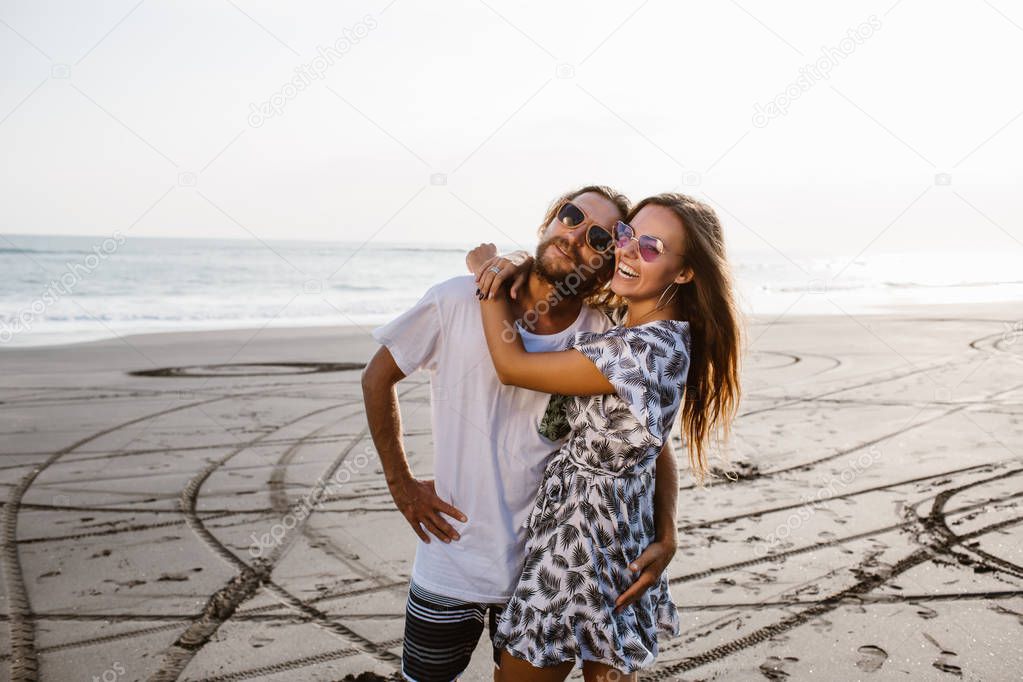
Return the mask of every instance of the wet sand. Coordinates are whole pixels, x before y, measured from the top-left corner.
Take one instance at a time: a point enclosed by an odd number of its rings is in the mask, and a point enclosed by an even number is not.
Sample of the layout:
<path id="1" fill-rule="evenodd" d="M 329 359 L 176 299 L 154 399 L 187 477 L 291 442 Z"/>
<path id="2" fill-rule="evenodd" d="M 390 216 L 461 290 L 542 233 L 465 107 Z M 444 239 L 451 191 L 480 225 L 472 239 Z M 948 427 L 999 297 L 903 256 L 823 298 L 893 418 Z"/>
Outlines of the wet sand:
<path id="1" fill-rule="evenodd" d="M 0 495 L 3 499 L 0 677 L 38 672 L 41 679 L 334 680 L 368 671 L 389 677 L 400 663 L 402 616 L 415 537 L 394 510 L 365 427 L 358 371 L 376 347 L 365 328 L 341 328 L 158 334 L 70 346 L 0 350 Z M 643 680 L 941 680 L 1016 680 L 1023 670 L 1023 360 L 1022 303 L 908 308 L 886 315 L 787 317 L 753 320 L 744 371 L 745 395 L 731 450 L 731 474 L 699 490 L 683 475 L 679 518 L 680 548 L 668 572 L 684 626 Z M 414 471 L 429 476 L 432 459 L 427 378 L 418 374 L 401 383 L 405 436 Z M 490 680 L 490 649 L 484 637 L 464 680 Z"/>

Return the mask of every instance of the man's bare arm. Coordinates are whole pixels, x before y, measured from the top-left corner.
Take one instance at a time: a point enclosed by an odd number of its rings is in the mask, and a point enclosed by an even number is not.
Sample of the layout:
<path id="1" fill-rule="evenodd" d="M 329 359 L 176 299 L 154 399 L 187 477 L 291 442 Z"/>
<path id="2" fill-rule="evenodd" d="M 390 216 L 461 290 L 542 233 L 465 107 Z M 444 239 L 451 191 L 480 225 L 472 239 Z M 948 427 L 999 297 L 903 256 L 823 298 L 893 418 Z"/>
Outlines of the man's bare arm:
<path id="1" fill-rule="evenodd" d="M 430 542 L 428 531 L 444 542 L 459 539 L 459 535 L 441 514 L 446 514 L 463 522 L 467 519 L 460 511 L 437 496 L 433 480 L 417 480 L 410 468 L 401 437 L 401 418 L 396 386 L 405 376 L 386 347 L 382 346 L 367 365 L 362 374 L 362 387 L 367 418 L 373 442 L 381 462 L 387 484 L 396 505 L 418 536 L 426 543 Z"/>

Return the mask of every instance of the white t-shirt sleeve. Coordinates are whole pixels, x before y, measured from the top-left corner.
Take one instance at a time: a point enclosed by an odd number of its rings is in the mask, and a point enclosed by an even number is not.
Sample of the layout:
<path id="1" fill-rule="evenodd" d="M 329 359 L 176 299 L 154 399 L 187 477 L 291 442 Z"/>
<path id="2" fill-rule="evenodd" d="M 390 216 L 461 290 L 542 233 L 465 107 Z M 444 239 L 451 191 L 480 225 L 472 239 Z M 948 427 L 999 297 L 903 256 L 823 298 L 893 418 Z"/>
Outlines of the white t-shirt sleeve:
<path id="1" fill-rule="evenodd" d="M 407 376 L 420 369 L 435 370 L 440 345 L 441 327 L 440 311 L 438 305 L 436 287 L 431 287 L 414 306 L 390 322 L 373 330 L 372 335 L 378 342 L 387 347 L 399 368 Z"/>

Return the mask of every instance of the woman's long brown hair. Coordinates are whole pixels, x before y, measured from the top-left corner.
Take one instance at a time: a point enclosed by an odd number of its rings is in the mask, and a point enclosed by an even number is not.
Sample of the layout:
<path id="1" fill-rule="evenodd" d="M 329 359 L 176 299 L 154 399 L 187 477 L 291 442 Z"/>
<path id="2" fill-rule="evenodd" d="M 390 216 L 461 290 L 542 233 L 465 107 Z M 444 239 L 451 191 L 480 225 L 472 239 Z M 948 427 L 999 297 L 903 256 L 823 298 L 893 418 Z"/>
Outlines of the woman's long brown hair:
<path id="1" fill-rule="evenodd" d="M 690 465 L 701 485 L 708 471 L 707 445 L 713 436 L 720 436 L 720 443 L 728 439 L 741 396 L 740 365 L 742 338 L 741 316 L 736 302 L 731 271 L 726 255 L 722 227 L 715 211 L 708 205 L 684 194 L 666 193 L 642 199 L 629 213 L 627 221 L 632 220 L 644 206 L 657 205 L 671 209 L 681 220 L 685 229 L 684 265 L 694 271 L 692 281 L 678 286 L 673 302 L 673 317 L 689 322 L 691 337 L 691 354 L 681 415 L 681 426 L 686 439 Z"/>

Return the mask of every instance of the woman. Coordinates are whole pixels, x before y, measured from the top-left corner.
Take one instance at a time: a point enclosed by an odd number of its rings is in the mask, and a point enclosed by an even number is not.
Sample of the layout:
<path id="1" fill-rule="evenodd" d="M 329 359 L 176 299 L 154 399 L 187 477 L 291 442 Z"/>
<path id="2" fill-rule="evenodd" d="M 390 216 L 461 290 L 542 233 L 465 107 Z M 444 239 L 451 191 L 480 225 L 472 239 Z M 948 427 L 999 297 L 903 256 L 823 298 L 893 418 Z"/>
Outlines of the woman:
<path id="1" fill-rule="evenodd" d="M 528 521 L 526 559 L 518 585 L 498 624 L 496 643 L 502 649 L 501 674 L 503 680 L 564 680 L 580 659 L 585 679 L 635 679 L 635 670 L 650 666 L 656 659 L 658 631 L 676 637 L 680 627 L 665 575 L 636 602 L 616 611 L 615 599 L 634 580 L 629 563 L 655 536 L 653 505 L 654 462 L 679 412 L 692 468 L 701 482 L 706 471 L 706 443 L 714 431 L 727 433 L 739 399 L 738 367 L 740 332 L 720 223 L 710 207 L 682 194 L 664 194 L 644 199 L 615 228 L 615 270 L 609 285 L 625 323 L 604 333 L 579 332 L 572 349 L 553 353 L 526 353 L 518 334 L 508 334 L 514 323 L 506 296 L 490 297 L 493 275 L 480 278 L 482 316 L 487 342 L 498 374 L 504 384 L 571 396 L 566 413 L 572 430 L 565 445 L 552 456 Z"/>

